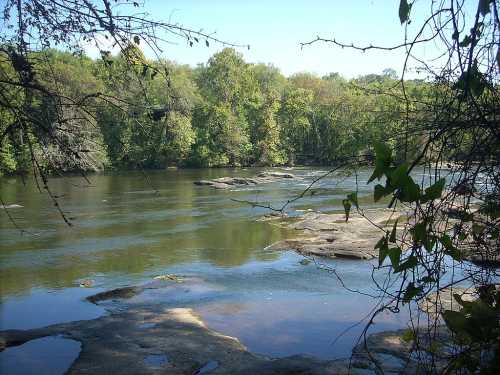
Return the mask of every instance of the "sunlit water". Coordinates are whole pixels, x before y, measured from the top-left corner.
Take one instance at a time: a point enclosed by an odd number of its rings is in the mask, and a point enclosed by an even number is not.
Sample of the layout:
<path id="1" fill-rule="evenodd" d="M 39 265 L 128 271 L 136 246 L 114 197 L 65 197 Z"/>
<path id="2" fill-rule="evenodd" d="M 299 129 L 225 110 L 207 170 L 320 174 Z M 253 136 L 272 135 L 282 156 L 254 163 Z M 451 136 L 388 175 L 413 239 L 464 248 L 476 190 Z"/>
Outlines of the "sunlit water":
<path id="1" fill-rule="evenodd" d="M 231 190 L 215 190 L 194 185 L 192 181 L 225 176 L 253 176 L 261 170 L 255 169 L 177 170 L 148 173 L 150 183 L 138 172 L 90 176 L 91 187 L 80 177 L 53 178 L 49 185 L 67 216 L 72 218 L 74 227 L 66 226 L 46 194 L 40 193 L 31 181 L 25 187 L 19 179 L 1 179 L 0 193 L 4 202 L 24 206 L 8 210 L 18 226 L 31 233 L 22 235 L 2 210 L 0 214 L 0 329 L 26 329 L 67 321 L 96 318 L 105 312 L 104 308 L 85 302 L 84 297 L 102 290 L 148 282 L 156 275 L 171 273 L 203 280 L 200 292 L 174 298 L 162 298 L 151 293 L 140 298 L 167 305 L 192 307 L 206 322 L 209 327 L 237 338 L 252 351 L 272 356 L 283 356 L 304 353 L 326 358 L 344 357 L 349 354 L 366 322 L 357 323 L 368 315 L 378 300 L 345 290 L 333 275 L 310 264 L 300 265 L 302 257 L 292 252 L 267 251 L 266 246 L 294 234 L 272 222 L 257 221 L 267 210 L 236 202 L 230 198 L 269 203 L 277 207 L 298 194 L 325 169 L 292 169 L 300 179 Z M 309 195 L 292 205 L 291 213 L 303 210 L 342 211 L 341 199 L 356 188 L 356 178 L 336 175 L 320 182 L 314 195 Z M 374 293 L 371 275 L 373 262 L 349 260 L 332 260 L 325 263 L 336 269 L 348 288 Z M 377 320 L 371 332 L 404 327 L 406 316 L 382 315 Z M 374 207 L 371 197 L 373 187 L 365 184 L 370 171 L 361 171 L 358 176 L 360 201 L 367 207 Z M 78 287 L 83 280 L 93 280 L 92 288 Z"/>

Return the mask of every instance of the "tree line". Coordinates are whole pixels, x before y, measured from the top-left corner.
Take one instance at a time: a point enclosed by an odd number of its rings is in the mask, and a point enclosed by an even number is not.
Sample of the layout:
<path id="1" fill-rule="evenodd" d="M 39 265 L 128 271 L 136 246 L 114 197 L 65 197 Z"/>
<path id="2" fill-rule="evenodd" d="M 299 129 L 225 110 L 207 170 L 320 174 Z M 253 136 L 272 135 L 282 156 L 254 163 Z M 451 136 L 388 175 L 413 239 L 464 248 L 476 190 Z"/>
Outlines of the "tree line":
<path id="1" fill-rule="evenodd" d="M 389 140 L 400 159 L 416 151 L 424 140 L 417 133 L 405 134 L 405 120 L 411 112 L 425 117 L 417 107 L 424 97 L 435 95 L 435 89 L 423 80 L 406 81 L 404 94 L 408 100 L 402 101 L 403 94 L 394 70 L 386 69 L 380 74 L 372 74 L 348 80 L 335 72 L 322 77 L 308 73 L 298 73 L 286 78 L 274 65 L 246 63 L 239 52 L 232 48 L 226 48 L 212 56 L 207 62 L 194 68 L 169 61 L 147 59 L 137 44 L 132 42 L 116 56 L 104 52 L 98 60 L 87 56 L 52 49 L 31 54 L 30 63 L 40 85 L 60 94 L 56 98 L 2 83 L 20 71 L 5 47 L 0 51 L 1 85 L 5 96 L 18 100 L 20 107 L 29 104 L 28 112 L 37 120 L 38 128 L 12 130 L 6 127 L 12 116 L 9 108 L 0 108 L 0 131 L 3 135 L 0 156 L 0 174 L 28 173 L 33 167 L 33 158 L 47 172 L 93 171 L 105 169 L 127 169 L 134 168 L 159 169 L 174 166 L 188 167 L 265 166 L 308 164 L 331 164 L 342 158 L 368 153 L 374 141 Z M 412 122 L 419 120 L 412 115 Z"/>

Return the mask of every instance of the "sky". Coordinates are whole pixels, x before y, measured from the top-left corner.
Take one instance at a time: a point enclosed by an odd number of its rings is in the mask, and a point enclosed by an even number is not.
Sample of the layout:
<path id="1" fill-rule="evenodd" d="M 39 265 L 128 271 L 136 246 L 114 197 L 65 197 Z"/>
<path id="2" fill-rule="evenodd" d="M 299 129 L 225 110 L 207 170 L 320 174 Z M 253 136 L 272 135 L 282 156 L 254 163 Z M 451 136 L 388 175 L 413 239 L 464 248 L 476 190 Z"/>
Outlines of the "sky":
<path id="1" fill-rule="evenodd" d="M 250 49 L 238 48 L 247 62 L 273 64 L 288 76 L 294 73 L 308 71 L 322 76 L 332 72 L 337 72 L 348 78 L 371 73 L 380 73 L 386 68 L 392 68 L 400 75 L 403 66 L 404 49 L 393 52 L 381 51 L 362 52 L 336 47 L 332 44 L 320 42 L 301 48 L 300 43 L 312 40 L 319 36 L 326 38 L 335 38 L 339 41 L 361 45 L 373 44 L 386 46 L 401 43 L 404 38 L 404 28 L 400 23 L 398 15 L 399 0 L 360 0 L 354 1 L 332 0 L 266 0 L 145 0 L 145 10 L 153 19 L 177 23 L 186 27 L 210 33 L 214 32 L 217 37 L 225 41 L 250 45 Z M 172 43 L 166 46 L 162 57 L 184 64 L 195 66 L 200 63 L 206 63 L 210 57 L 225 46 L 212 44 L 207 48 L 203 42 L 190 48 L 183 39 L 171 37 Z M 424 12 L 428 12 L 428 2 L 424 1 L 416 4 L 412 10 L 414 17 L 423 17 Z M 431 45 L 418 51 L 428 58 L 437 52 Z M 410 24 L 410 32 L 418 27 Z"/>

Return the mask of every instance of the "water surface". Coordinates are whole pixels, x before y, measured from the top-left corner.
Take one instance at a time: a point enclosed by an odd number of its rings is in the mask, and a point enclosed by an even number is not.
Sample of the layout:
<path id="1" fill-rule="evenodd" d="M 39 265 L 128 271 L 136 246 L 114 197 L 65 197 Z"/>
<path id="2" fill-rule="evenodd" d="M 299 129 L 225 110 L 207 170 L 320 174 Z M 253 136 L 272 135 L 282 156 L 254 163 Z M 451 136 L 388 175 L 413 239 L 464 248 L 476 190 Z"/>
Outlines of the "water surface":
<path id="1" fill-rule="evenodd" d="M 272 222 L 257 221 L 267 210 L 235 202 L 231 198 L 268 203 L 278 207 L 301 192 L 317 176 L 326 169 L 301 168 L 292 170 L 301 178 L 253 187 L 244 187 L 223 191 L 194 185 L 193 180 L 229 176 L 253 176 L 261 170 L 254 169 L 172 170 L 148 173 L 150 183 L 138 172 L 90 176 L 91 186 L 79 177 L 52 178 L 49 184 L 64 211 L 75 225 L 66 226 L 46 194 L 42 193 L 29 180 L 26 186 L 18 179 L 1 179 L 0 193 L 4 202 L 24 206 L 9 210 L 17 225 L 31 233 L 21 235 L 2 210 L 0 214 L 0 329 L 32 328 L 65 321 L 95 318 L 105 312 L 103 308 L 84 301 L 84 297 L 106 289 L 149 282 L 157 275 L 172 273 L 201 280 L 197 288 L 181 295 L 162 294 L 151 291 L 138 297 L 138 301 L 190 307 L 200 314 L 209 327 L 240 339 L 250 350 L 271 356 L 284 356 L 303 353 L 329 358 L 347 356 L 358 338 L 364 324 L 357 325 L 379 301 L 369 297 L 346 291 L 332 274 L 319 270 L 314 264 L 300 265 L 302 257 L 292 252 L 267 251 L 266 246 L 294 234 Z M 322 181 L 311 194 L 291 206 L 291 215 L 305 210 L 342 211 L 341 201 L 347 193 L 356 189 L 356 177 L 335 175 Z M 374 293 L 371 277 L 373 263 L 364 261 L 334 260 L 324 262 L 337 270 L 348 287 Z M 361 171 L 358 177 L 360 201 L 371 208 L 372 186 L 365 185 L 371 171 Z M 404 317 L 381 316 L 373 329 L 380 331 L 404 326 Z M 79 284 L 92 286 L 83 289 Z"/>

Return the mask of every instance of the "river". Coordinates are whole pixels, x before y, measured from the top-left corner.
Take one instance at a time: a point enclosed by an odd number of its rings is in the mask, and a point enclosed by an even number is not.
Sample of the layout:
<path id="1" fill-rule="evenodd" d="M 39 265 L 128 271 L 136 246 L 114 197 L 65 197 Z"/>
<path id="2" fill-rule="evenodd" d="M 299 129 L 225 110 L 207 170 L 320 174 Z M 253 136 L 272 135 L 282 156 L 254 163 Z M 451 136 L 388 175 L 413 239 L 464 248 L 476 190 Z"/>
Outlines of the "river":
<path id="1" fill-rule="evenodd" d="M 266 250 L 268 245 L 294 234 L 272 222 L 257 221 L 267 210 L 236 202 L 230 198 L 269 203 L 277 207 L 298 194 L 317 176 L 325 172 L 325 168 L 295 168 L 290 171 L 300 178 L 251 187 L 220 190 L 194 185 L 192 181 L 226 176 L 253 176 L 262 169 L 242 169 L 171 170 L 148 172 L 147 179 L 139 172 L 89 175 L 90 185 L 79 176 L 51 178 L 49 184 L 66 215 L 74 220 L 72 228 L 66 225 L 45 192 L 40 193 L 32 180 L 5 178 L 1 180 L 0 194 L 5 203 L 23 206 L 8 210 L 18 226 L 30 233 L 21 234 L 2 209 L 0 213 L 0 330 L 34 328 L 60 322 L 94 318 L 106 313 L 104 308 L 85 301 L 85 297 L 103 290 L 148 282 L 157 275 L 174 274 L 204 280 L 199 292 L 156 301 L 150 295 L 151 303 L 192 307 L 210 327 L 224 334 L 237 337 L 250 351 L 276 357 L 303 353 L 325 358 L 336 358 L 348 356 L 364 325 L 360 323 L 339 338 L 339 334 L 365 317 L 378 300 L 345 290 L 333 275 L 312 264 L 300 264 L 302 257 L 293 252 Z M 336 174 L 318 182 L 314 195 L 308 195 L 290 206 L 290 214 L 296 214 L 311 209 L 327 212 L 342 212 L 341 200 L 357 187 L 355 175 Z M 351 260 L 321 261 L 336 269 L 347 286 L 369 293 L 374 291 L 371 275 L 374 262 Z M 371 197 L 373 187 L 366 185 L 370 170 L 360 170 L 358 174 L 360 200 L 365 206 L 374 207 Z M 371 332 L 404 327 L 405 316 L 381 315 Z M 92 280 L 92 288 L 79 287 L 86 280 Z"/>

